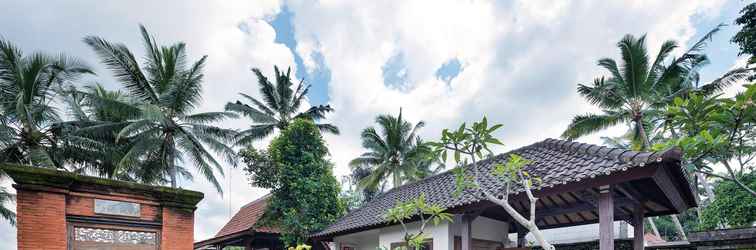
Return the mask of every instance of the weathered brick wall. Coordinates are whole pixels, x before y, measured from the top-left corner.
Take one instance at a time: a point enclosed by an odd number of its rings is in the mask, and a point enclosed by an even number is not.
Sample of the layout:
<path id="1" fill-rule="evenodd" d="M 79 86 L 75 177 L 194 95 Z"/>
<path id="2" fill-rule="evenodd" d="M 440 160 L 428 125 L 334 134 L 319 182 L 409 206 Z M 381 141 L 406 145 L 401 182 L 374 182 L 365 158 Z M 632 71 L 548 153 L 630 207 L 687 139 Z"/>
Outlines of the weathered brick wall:
<path id="1" fill-rule="evenodd" d="M 67 228 L 65 210 L 66 199 L 64 194 L 60 193 L 42 192 L 23 190 L 17 191 L 17 237 L 19 250 L 36 250 L 40 249 L 51 250 L 67 250 Z"/>
<path id="2" fill-rule="evenodd" d="M 161 246 L 161 250 L 188 250 L 193 249 L 193 231 L 194 227 L 193 212 L 181 209 L 165 207 L 162 210 L 163 220 Z"/>

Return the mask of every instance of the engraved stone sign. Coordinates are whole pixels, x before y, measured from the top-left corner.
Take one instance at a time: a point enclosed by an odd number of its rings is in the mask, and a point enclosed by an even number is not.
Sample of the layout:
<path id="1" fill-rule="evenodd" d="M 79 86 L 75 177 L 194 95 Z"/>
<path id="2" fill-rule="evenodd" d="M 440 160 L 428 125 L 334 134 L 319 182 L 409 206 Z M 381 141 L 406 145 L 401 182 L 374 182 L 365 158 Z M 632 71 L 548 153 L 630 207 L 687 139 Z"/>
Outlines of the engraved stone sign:
<path id="1" fill-rule="evenodd" d="M 133 244 L 156 245 L 157 239 L 155 232 L 143 232 L 124 230 L 120 230 L 102 229 L 94 228 L 76 227 L 74 230 L 74 241 L 109 243 L 122 244 Z"/>
<path id="2" fill-rule="evenodd" d="M 94 202 L 94 212 L 98 214 L 117 215 L 122 216 L 139 217 L 140 215 L 140 204 L 136 203 L 128 202 L 107 200 L 95 199 Z"/>

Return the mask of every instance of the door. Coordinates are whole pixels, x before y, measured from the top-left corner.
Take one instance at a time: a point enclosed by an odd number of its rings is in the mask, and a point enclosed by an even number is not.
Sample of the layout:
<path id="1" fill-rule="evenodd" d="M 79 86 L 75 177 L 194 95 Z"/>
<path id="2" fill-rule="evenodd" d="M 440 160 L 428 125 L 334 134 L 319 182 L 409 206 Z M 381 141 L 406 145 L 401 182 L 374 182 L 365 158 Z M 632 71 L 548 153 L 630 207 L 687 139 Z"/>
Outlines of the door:
<path id="1" fill-rule="evenodd" d="M 158 230 L 152 229 L 123 227 L 80 224 L 69 225 L 69 249 L 74 250 L 158 250 L 160 236 Z"/>

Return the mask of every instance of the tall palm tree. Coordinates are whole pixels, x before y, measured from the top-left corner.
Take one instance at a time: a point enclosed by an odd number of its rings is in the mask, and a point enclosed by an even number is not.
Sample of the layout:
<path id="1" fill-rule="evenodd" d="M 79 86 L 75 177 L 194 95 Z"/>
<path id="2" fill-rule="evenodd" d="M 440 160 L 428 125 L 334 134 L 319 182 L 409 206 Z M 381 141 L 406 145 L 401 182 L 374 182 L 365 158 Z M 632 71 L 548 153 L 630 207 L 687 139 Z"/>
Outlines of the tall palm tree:
<path id="1" fill-rule="evenodd" d="M 370 174 L 360 180 L 360 187 L 369 190 L 376 190 L 386 180 L 390 177 L 394 188 L 400 186 L 406 181 L 416 180 L 418 175 L 429 174 L 424 169 L 429 170 L 427 161 L 431 150 L 417 135 L 418 130 L 426 124 L 420 120 L 415 126 L 404 120 L 400 109 L 399 115 L 395 117 L 390 115 L 379 115 L 376 119 L 380 132 L 373 127 L 365 128 L 361 134 L 362 146 L 369 151 L 352 160 L 349 164 L 353 169 L 364 168 L 370 169 Z"/>
<path id="2" fill-rule="evenodd" d="M 119 163 L 132 146 L 135 145 L 135 140 L 129 137 L 117 138 L 118 133 L 129 124 L 129 120 L 138 117 L 140 111 L 135 100 L 120 90 L 113 91 L 107 90 L 99 84 L 84 86 L 82 90 L 72 87 L 66 91 L 64 100 L 67 104 L 69 116 L 74 117 L 74 120 L 59 124 L 61 133 L 65 135 L 62 140 L 63 158 L 73 166 L 75 172 L 95 175 L 113 179 L 151 184 L 161 184 L 169 181 L 164 177 L 169 175 L 159 172 L 165 169 L 161 167 L 160 161 L 152 157 L 140 158 L 138 163 L 119 168 Z M 185 172 L 185 168 L 178 171 Z"/>
<path id="3" fill-rule="evenodd" d="M 258 78 L 257 82 L 262 96 L 262 102 L 255 98 L 243 93 L 238 93 L 244 98 L 251 102 L 251 105 L 239 101 L 227 103 L 225 107 L 226 111 L 233 112 L 250 118 L 255 124 L 251 125 L 249 129 L 244 130 L 239 133 L 237 139 L 237 145 L 247 146 L 254 141 L 267 137 L 272 134 L 275 129 L 282 130 L 286 128 L 291 121 L 298 118 L 304 118 L 316 121 L 324 118 L 326 113 L 333 111 L 330 105 L 320 105 L 314 106 L 303 112 L 298 112 L 309 90 L 310 85 L 304 85 L 303 81 L 299 82 L 295 89 L 292 89 L 293 83 L 290 76 L 291 68 L 288 69 L 285 74 L 279 71 L 278 67 L 274 65 L 275 75 L 275 84 L 271 82 L 262 73 L 258 68 L 251 69 Z M 321 131 L 336 134 L 340 133 L 338 128 L 331 124 L 322 123 L 316 124 Z"/>
<path id="4" fill-rule="evenodd" d="M 58 148 L 58 139 L 53 130 L 53 125 L 62 121 L 53 102 L 62 86 L 69 83 L 84 74 L 93 73 L 87 66 L 75 58 L 69 57 L 64 55 L 52 56 L 37 52 L 24 56 L 20 49 L 8 41 L 0 39 L 0 110 L 2 114 L 0 125 L 0 132 L 1 146 L 0 161 L 9 161 L 43 167 L 63 167 L 56 157 L 56 152 Z"/>
<path id="5" fill-rule="evenodd" d="M 720 25 L 710 31 L 694 44 L 679 57 L 668 60 L 670 55 L 678 46 L 675 41 L 669 40 L 662 44 L 656 57 L 650 62 L 645 44 L 645 35 L 638 38 L 628 34 L 617 44 L 621 52 L 622 64 L 618 64 L 614 59 L 606 58 L 598 60 L 598 65 L 607 70 L 610 76 L 595 78 L 592 85 L 578 84 L 578 93 L 589 102 L 603 110 L 602 114 L 576 115 L 561 136 L 570 140 L 621 124 L 630 124 L 635 149 L 645 150 L 650 147 L 649 131 L 659 122 L 664 122 L 662 109 L 678 96 L 683 96 L 694 91 L 712 94 L 719 92 L 751 73 L 745 69 L 735 69 L 707 84 L 700 84 L 698 70 L 709 62 L 706 55 L 701 52 L 714 35 L 722 26 Z"/>
<path id="6" fill-rule="evenodd" d="M 88 36 L 84 40 L 97 54 L 131 96 L 138 99 L 139 114 L 128 122 L 116 135 L 116 140 L 123 138 L 131 138 L 135 142 L 120 160 L 117 167 L 124 168 L 145 160 L 159 162 L 164 168 L 159 173 L 169 175 L 171 187 L 176 187 L 179 173 L 186 178 L 192 178 L 188 172 L 181 172 L 182 164 L 190 164 L 222 193 L 221 187 L 215 176 L 215 170 L 223 176 L 223 169 L 210 150 L 220 154 L 229 161 L 233 160 L 234 151 L 226 145 L 235 135 L 235 131 L 217 127 L 210 124 L 234 115 L 224 112 L 191 113 L 201 102 L 203 71 L 206 60 L 206 56 L 191 64 L 187 62 L 185 43 L 178 43 L 168 46 L 160 46 L 144 27 L 140 25 L 141 34 L 146 50 L 144 65 L 140 66 L 131 51 L 123 44 L 110 42 L 100 37 Z"/>

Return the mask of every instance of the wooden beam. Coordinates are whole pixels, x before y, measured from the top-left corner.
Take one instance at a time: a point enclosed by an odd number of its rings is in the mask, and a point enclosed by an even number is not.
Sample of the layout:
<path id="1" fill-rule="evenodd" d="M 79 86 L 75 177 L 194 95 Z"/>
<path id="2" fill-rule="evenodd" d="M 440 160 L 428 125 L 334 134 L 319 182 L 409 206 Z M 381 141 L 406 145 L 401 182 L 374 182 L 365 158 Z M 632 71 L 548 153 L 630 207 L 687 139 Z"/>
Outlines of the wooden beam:
<path id="1" fill-rule="evenodd" d="M 633 223 L 632 225 L 634 229 L 633 242 L 633 250 L 644 250 L 644 226 L 643 222 L 644 218 L 644 209 L 642 204 L 639 203 L 635 205 L 633 213 Z"/>
<path id="2" fill-rule="evenodd" d="M 660 168 L 653 176 L 652 178 L 664 194 L 678 214 L 688 209 L 688 207 L 682 197 L 680 191 L 672 181 L 670 177 L 669 172 L 664 168 Z"/>
<path id="3" fill-rule="evenodd" d="M 598 203 L 599 217 L 599 250 L 614 250 L 614 236 L 613 232 L 614 212 L 614 205 L 611 186 L 606 186 L 600 187 Z"/>

